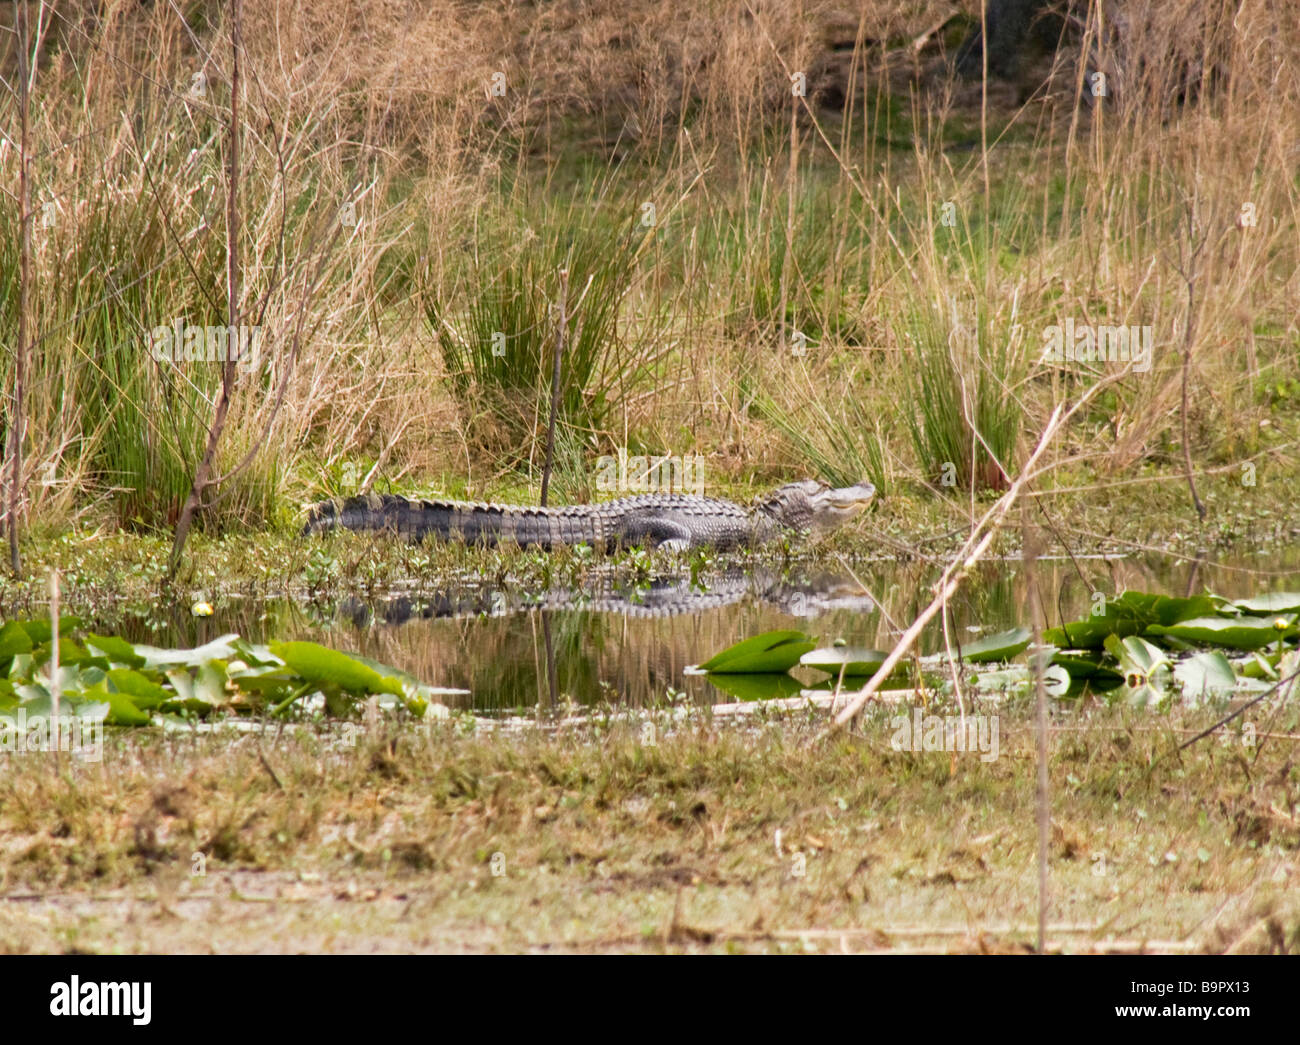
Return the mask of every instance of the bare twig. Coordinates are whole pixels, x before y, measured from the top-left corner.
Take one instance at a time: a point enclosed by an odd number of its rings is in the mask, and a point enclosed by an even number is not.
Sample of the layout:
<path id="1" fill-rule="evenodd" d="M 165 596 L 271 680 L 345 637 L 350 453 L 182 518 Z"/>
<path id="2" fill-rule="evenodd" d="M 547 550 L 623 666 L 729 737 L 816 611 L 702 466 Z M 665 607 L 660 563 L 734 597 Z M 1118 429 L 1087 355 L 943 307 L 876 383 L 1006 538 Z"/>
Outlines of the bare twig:
<path id="1" fill-rule="evenodd" d="M 1044 613 L 1038 588 L 1036 567 L 1039 550 L 1039 536 L 1031 526 L 1027 501 L 1021 505 L 1022 519 L 1022 554 L 1033 640 L 1031 663 L 1034 670 L 1036 715 L 1035 720 L 1037 776 L 1036 798 L 1038 897 L 1037 951 L 1041 954 L 1046 952 L 1048 901 L 1048 847 L 1050 839 L 1050 807 L 1047 736 L 1048 730 L 1046 689 L 1044 677 L 1045 659 L 1041 654 Z"/>
<path id="2" fill-rule="evenodd" d="M 242 0 L 230 0 L 232 61 L 229 118 L 229 152 L 227 198 L 227 302 L 228 324 L 232 334 L 239 328 L 241 292 L 240 230 L 238 204 L 240 161 L 241 120 L 239 106 L 241 86 L 240 73 L 240 55 L 242 43 Z M 218 447 L 228 414 L 236 379 L 236 353 L 228 350 L 222 366 L 221 388 L 209 430 L 205 452 L 196 469 L 190 489 L 178 518 L 169 563 L 169 574 L 174 576 L 195 515 L 209 485 Z"/>
<path id="3" fill-rule="evenodd" d="M 1054 438 L 1063 422 L 1077 410 L 1100 385 L 1096 385 L 1068 413 L 1060 405 L 1054 410 L 1022 472 L 1007 491 L 978 522 L 954 562 L 947 567 L 935 586 L 936 596 L 907 630 L 868 684 L 839 714 L 826 732 L 840 729 L 861 710 L 902 659 L 930 621 L 956 591 L 965 575 L 983 556 L 1024 487 L 1038 475 L 1035 466 Z"/>
<path id="4" fill-rule="evenodd" d="M 566 333 L 568 270 L 563 268 L 559 273 L 560 285 L 558 307 L 558 322 L 554 354 L 550 405 L 540 498 L 541 506 L 546 506 L 548 501 L 549 483 L 553 462 L 554 440 L 556 417 L 559 405 L 562 357 Z"/>
<path id="5" fill-rule="evenodd" d="M 1130 365 L 1091 386 L 1067 409 L 1061 404 L 1054 409 L 1020 474 L 1010 487 L 976 524 L 954 560 L 945 570 L 934 587 L 936 596 L 907 630 L 864 689 L 841 711 L 823 733 L 823 737 L 842 728 L 866 705 L 918 638 L 928 624 L 957 590 L 965 576 L 984 555 L 1012 507 L 1028 486 L 1053 466 L 1037 467 L 1038 463 L 1063 426 L 1102 390 L 1125 377 L 1131 369 Z"/>
<path id="6" fill-rule="evenodd" d="M 29 66 L 31 40 L 27 18 L 27 3 L 20 3 L 15 8 L 18 58 L 18 83 L 20 134 L 19 143 L 19 216 L 20 220 L 18 334 L 15 358 L 13 407 L 9 420 L 9 449 L 11 469 L 7 507 L 8 537 L 11 569 L 15 576 L 20 575 L 21 563 L 18 543 L 19 519 L 24 492 L 22 458 L 25 415 L 24 400 L 27 359 L 30 347 L 31 275 L 31 244 L 30 111 L 31 72 Z M 44 6 L 43 2 L 38 17 L 37 46 L 44 22 Z"/>

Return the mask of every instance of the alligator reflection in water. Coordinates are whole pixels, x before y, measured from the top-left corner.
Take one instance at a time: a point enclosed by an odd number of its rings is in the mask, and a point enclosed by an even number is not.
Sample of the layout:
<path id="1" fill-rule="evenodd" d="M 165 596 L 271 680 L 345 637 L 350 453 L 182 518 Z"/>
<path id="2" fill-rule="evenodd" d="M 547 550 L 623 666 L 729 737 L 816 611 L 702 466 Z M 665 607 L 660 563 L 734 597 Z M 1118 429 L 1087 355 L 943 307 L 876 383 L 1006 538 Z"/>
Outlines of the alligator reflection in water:
<path id="1" fill-rule="evenodd" d="M 867 614 L 875 609 L 874 603 L 860 583 L 846 576 L 820 575 L 809 581 L 794 583 L 763 571 L 745 572 L 735 571 L 704 579 L 670 578 L 653 579 L 640 584 L 603 582 L 579 589 L 554 589 L 537 595 L 522 595 L 504 590 L 487 588 L 397 596 L 376 603 L 353 598 L 340 603 L 340 614 L 359 627 L 377 621 L 397 625 L 418 618 L 499 617 L 525 612 L 587 612 L 610 613 L 637 618 L 653 618 L 702 613 L 752 600 L 795 617 L 812 618 L 837 609 Z"/>
<path id="2" fill-rule="evenodd" d="M 735 635 L 791 626 L 832 635 L 865 632 L 878 617 L 873 599 L 852 577 L 824 574 L 797 580 L 760 570 L 686 578 L 652 579 L 642 584 L 614 584 L 603 581 L 579 590 L 556 589 L 535 596 L 488 588 L 404 595 L 373 602 L 349 599 L 338 605 L 335 623 L 343 632 L 330 640 L 355 647 L 444 685 L 470 689 L 476 710 L 513 709 L 569 698 L 581 705 L 607 700 L 638 706 L 662 700 L 670 689 L 710 703 L 718 696 L 706 681 L 683 675 L 683 669 L 736 640 Z"/>
<path id="3" fill-rule="evenodd" d="M 471 690 L 467 704 L 483 711 L 551 705 L 554 693 L 583 705 L 605 701 L 641 706 L 660 702 L 671 689 L 703 704 L 734 699 L 703 678 L 683 675 L 683 669 L 744 638 L 776 628 L 797 628 L 817 636 L 824 645 L 839 637 L 856 646 L 888 649 L 898 635 L 890 621 L 909 623 L 930 599 L 938 569 L 922 563 L 864 566 L 866 590 L 848 575 L 793 578 L 762 571 L 708 576 L 702 586 L 684 578 L 654 580 L 642 586 L 608 586 L 530 596 L 482 587 L 338 606 L 308 635 L 399 666 L 433 684 Z M 1297 564 L 1273 554 L 1210 566 L 1165 558 L 1039 562 L 1039 583 L 1053 624 L 1088 612 L 1097 591 L 1117 593 L 1127 587 L 1176 594 L 1208 590 L 1230 597 L 1252 595 L 1297 574 Z M 986 561 L 975 568 L 950 606 L 950 626 L 958 639 L 1024 624 L 1025 583 L 1017 562 Z M 940 631 L 923 639 L 921 652 L 933 652 L 942 636 Z M 871 597 L 882 599 L 889 613 L 879 613 Z M 808 672 L 805 682 L 823 677 Z"/>

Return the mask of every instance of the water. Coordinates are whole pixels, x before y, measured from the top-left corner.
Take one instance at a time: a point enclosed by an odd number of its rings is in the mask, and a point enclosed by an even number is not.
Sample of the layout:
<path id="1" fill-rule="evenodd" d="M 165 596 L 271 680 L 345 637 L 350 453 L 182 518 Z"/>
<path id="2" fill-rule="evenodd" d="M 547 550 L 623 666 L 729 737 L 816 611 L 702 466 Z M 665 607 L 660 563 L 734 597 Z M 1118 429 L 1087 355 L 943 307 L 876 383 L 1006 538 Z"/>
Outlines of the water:
<path id="1" fill-rule="evenodd" d="M 567 700 L 579 705 L 608 702 L 635 707 L 659 704 L 671 690 L 696 703 L 730 702 L 737 698 L 704 677 L 686 675 L 683 670 L 740 640 L 768 630 L 789 628 L 808 632 L 826 645 L 840 637 L 852 645 L 887 649 L 930 599 L 940 565 L 883 561 L 864 564 L 855 578 L 846 572 L 779 575 L 773 572 L 711 574 L 692 586 L 689 577 L 663 577 L 635 587 L 592 587 L 583 592 L 526 593 L 473 584 L 379 599 L 300 604 L 284 600 L 228 602 L 209 618 L 194 618 L 182 607 L 160 625 L 137 620 L 123 627 L 126 638 L 167 645 L 196 645 L 232 630 L 251 639 L 309 639 L 385 661 L 434 685 L 470 690 L 449 703 L 487 713 L 551 707 Z M 1093 605 L 1093 590 L 1110 595 L 1129 588 L 1181 596 L 1206 591 L 1232 598 L 1300 588 L 1300 548 L 1284 555 L 1274 550 L 1217 562 L 1189 562 L 1168 556 L 1039 560 L 1039 582 L 1050 625 L 1087 615 Z M 1019 560 L 981 562 L 952 601 L 948 628 L 956 641 L 1028 623 L 1025 576 Z M 920 643 L 923 654 L 943 647 L 942 631 L 937 621 Z M 808 669 L 795 669 L 797 679 L 811 684 L 825 677 Z M 546 608 L 526 608 L 540 597 Z"/>

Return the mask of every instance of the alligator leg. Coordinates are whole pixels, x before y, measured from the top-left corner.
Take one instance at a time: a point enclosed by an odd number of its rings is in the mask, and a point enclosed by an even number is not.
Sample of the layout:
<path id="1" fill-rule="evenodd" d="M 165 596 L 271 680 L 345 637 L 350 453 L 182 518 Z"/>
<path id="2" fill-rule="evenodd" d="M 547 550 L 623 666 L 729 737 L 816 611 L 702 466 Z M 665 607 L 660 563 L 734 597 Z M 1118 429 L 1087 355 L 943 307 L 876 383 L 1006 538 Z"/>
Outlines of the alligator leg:
<path id="1" fill-rule="evenodd" d="M 662 517 L 649 516 L 642 518 L 626 519 L 620 531 L 617 543 L 623 546 L 643 544 L 649 547 L 662 547 L 668 550 L 678 551 L 690 548 L 692 541 L 692 535 L 689 529 L 681 523 Z"/>

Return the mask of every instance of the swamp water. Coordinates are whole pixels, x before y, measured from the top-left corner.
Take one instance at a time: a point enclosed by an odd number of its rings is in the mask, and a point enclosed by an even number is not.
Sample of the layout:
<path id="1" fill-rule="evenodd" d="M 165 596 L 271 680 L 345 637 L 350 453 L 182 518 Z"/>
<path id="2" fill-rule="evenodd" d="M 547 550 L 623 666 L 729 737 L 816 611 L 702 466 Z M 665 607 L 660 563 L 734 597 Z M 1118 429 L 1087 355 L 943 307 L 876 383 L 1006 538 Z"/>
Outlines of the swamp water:
<path id="1" fill-rule="evenodd" d="M 562 705 L 660 706 L 667 698 L 704 705 L 730 702 L 746 694 L 723 678 L 687 674 L 685 670 L 738 641 L 775 629 L 798 629 L 827 646 L 841 638 L 851 646 L 887 649 L 928 602 L 941 565 L 875 561 L 849 571 L 773 572 L 761 569 L 649 578 L 638 584 L 614 586 L 597 581 L 583 590 L 530 593 L 467 582 L 456 588 L 405 592 L 378 598 L 299 603 L 288 600 L 226 600 L 209 618 L 192 617 L 184 607 L 162 617 L 127 619 L 120 632 L 130 640 L 170 646 L 195 646 L 232 631 L 252 641 L 304 638 L 390 664 L 431 685 L 468 690 L 467 695 L 443 697 L 450 706 L 487 714 L 542 710 Z M 1108 599 L 1127 589 L 1184 597 L 1206 592 L 1232 599 L 1300 589 L 1300 548 L 1280 553 L 1276 548 L 1226 559 L 1194 561 L 1167 556 L 1050 558 L 1038 561 L 1038 580 L 1049 627 L 1087 616 L 1100 593 Z M 949 633 L 958 644 L 1029 623 L 1024 570 L 1019 560 L 988 560 L 974 569 L 950 604 Z M 943 649 L 943 629 L 937 617 L 919 645 L 922 655 Z M 795 682 L 811 686 L 827 676 L 801 666 L 790 673 Z M 771 696 L 798 694 L 798 684 L 789 683 Z"/>

